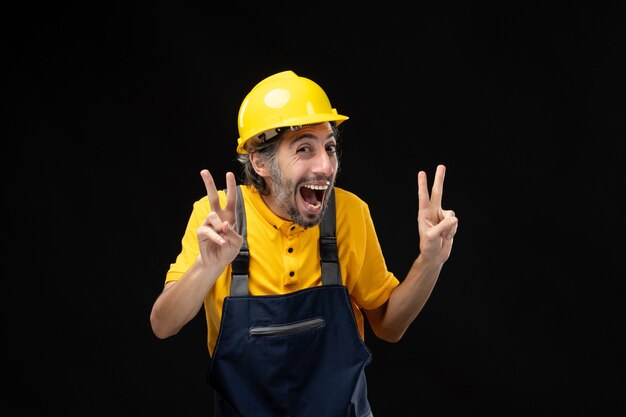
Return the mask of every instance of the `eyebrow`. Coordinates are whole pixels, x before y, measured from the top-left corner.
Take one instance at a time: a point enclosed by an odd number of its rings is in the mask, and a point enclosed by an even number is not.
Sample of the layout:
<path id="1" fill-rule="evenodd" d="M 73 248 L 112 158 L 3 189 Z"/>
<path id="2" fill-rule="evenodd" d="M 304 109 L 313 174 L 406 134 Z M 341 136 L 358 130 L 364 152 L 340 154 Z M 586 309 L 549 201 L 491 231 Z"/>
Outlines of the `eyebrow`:
<path id="1" fill-rule="evenodd" d="M 303 140 L 310 139 L 316 139 L 316 136 L 312 134 L 305 132 L 301 133 L 303 134 L 296 134 L 294 138 L 292 140 L 290 146 L 294 145 L 299 142 Z M 336 137 L 334 132 L 330 132 L 328 136 L 324 140 L 327 141 L 333 139 L 336 141 Z"/>

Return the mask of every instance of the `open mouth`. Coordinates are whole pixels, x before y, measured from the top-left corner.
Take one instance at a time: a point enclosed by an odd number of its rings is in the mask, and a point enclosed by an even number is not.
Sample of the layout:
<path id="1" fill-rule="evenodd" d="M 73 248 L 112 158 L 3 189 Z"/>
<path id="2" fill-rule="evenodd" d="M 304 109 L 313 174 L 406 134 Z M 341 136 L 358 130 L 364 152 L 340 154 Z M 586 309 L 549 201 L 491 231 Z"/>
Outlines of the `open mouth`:
<path id="1" fill-rule="evenodd" d="M 325 193 L 330 184 L 326 183 L 324 184 L 305 184 L 300 187 L 299 192 L 304 204 L 303 204 L 305 209 L 310 212 L 319 212 L 322 207 L 325 195 Z"/>

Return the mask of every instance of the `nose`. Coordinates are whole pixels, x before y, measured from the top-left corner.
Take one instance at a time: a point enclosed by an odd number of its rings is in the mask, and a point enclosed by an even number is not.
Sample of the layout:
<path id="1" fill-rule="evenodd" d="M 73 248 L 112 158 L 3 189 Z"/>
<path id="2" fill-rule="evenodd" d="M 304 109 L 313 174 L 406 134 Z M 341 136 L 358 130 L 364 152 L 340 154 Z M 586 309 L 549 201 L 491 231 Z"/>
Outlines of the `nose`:
<path id="1" fill-rule="evenodd" d="M 314 160 L 313 170 L 316 175 L 321 175 L 329 177 L 333 174 L 336 168 L 336 160 L 334 156 L 336 154 L 330 154 L 324 150 L 317 154 Z"/>

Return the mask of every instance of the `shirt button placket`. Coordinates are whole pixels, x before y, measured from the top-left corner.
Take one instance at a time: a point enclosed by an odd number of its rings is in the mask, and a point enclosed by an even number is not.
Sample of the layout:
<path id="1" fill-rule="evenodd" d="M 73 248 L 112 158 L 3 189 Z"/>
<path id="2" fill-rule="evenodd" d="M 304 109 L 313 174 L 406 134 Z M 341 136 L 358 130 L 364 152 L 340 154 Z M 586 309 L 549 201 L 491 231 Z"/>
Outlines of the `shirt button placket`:
<path id="1" fill-rule="evenodd" d="M 297 258 L 295 255 L 295 246 L 297 238 L 293 235 L 289 235 L 286 241 L 286 252 L 287 252 L 285 265 L 287 273 L 285 285 L 292 286 L 297 283 L 297 279 L 296 275 L 297 269 Z"/>

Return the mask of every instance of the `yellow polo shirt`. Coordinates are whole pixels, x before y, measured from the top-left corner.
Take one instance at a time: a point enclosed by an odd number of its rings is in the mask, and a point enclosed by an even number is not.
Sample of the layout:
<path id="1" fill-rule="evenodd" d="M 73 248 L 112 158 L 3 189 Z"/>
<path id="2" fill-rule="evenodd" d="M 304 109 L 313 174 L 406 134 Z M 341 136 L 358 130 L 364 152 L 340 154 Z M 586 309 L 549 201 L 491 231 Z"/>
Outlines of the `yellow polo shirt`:
<path id="1" fill-rule="evenodd" d="M 321 285 L 321 273 L 319 243 L 319 226 L 305 229 L 292 222 L 278 217 L 269 209 L 256 189 L 248 186 L 241 186 L 245 206 L 249 252 L 249 291 L 251 295 L 283 294 L 310 287 Z M 387 301 L 393 289 L 399 285 L 399 281 L 387 268 L 367 204 L 351 192 L 335 187 L 336 213 L 336 231 L 339 259 L 343 281 L 349 292 L 358 328 L 364 338 L 364 328 L 363 315 L 360 309 L 375 309 Z M 206 196 L 195 202 L 182 241 L 182 249 L 166 275 L 166 282 L 179 280 L 196 259 L 199 251 L 196 231 L 210 211 L 210 205 Z M 229 265 L 224 271 L 206 297 L 204 303 L 208 331 L 207 338 L 209 352 L 212 356 L 218 335 L 224 298 L 229 295 L 231 269 Z M 218 191 L 221 204 L 225 204 L 225 191 Z"/>

